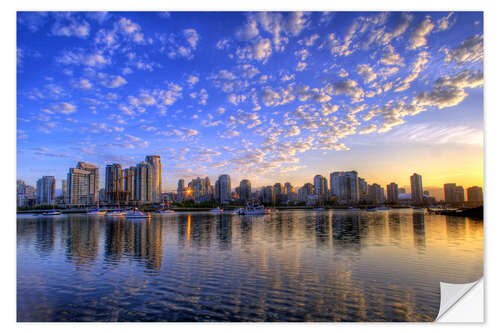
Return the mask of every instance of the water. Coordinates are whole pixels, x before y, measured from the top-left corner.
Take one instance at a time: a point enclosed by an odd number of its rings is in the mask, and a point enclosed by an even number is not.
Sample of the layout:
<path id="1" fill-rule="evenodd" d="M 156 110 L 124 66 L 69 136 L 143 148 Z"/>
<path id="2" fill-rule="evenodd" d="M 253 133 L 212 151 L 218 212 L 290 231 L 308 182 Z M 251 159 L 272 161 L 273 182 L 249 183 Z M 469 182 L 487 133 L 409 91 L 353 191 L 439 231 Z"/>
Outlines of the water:
<path id="1" fill-rule="evenodd" d="M 428 215 L 407 209 L 384 212 L 328 211 L 283 211 L 264 216 L 247 217 L 198 213 L 184 213 L 154 217 L 149 220 L 133 221 L 118 217 L 71 215 L 45 217 L 17 215 L 17 321 L 432 321 L 438 314 L 440 298 L 439 282 L 466 283 L 479 279 L 483 273 L 483 222 L 466 218 Z"/>

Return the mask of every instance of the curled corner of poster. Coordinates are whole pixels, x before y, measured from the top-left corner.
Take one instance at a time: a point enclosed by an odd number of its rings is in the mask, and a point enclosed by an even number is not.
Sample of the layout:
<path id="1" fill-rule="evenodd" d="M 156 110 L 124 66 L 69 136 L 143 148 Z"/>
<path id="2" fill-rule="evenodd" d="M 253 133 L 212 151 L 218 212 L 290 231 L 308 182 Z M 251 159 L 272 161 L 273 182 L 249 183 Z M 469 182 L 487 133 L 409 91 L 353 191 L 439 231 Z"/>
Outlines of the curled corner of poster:
<path id="1" fill-rule="evenodd" d="M 441 294 L 440 307 L 436 322 L 461 323 L 484 323 L 484 283 L 482 278 L 474 282 L 465 284 L 453 284 L 441 282 L 440 284 Z"/>

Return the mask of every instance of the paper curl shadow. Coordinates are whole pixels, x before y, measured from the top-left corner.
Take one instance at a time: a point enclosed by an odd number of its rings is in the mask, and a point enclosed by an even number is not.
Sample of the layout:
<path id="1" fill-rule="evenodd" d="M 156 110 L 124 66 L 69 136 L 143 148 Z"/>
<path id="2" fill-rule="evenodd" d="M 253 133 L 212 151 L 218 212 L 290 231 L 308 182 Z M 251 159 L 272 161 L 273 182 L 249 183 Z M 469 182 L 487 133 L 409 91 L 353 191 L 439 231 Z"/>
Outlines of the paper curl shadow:
<path id="1" fill-rule="evenodd" d="M 471 283 L 463 284 L 454 284 L 441 282 L 440 287 L 441 295 L 439 312 L 435 320 L 439 322 L 448 322 L 448 320 L 444 320 L 443 316 L 458 303 L 460 302 L 469 291 L 481 282 L 481 288 L 483 285 L 483 281 L 481 279 Z M 481 306 L 481 316 L 482 314 L 482 304 L 471 304 L 471 306 Z M 468 320 L 463 319 L 463 322 L 467 322 Z M 451 321 L 457 322 L 455 319 Z"/>

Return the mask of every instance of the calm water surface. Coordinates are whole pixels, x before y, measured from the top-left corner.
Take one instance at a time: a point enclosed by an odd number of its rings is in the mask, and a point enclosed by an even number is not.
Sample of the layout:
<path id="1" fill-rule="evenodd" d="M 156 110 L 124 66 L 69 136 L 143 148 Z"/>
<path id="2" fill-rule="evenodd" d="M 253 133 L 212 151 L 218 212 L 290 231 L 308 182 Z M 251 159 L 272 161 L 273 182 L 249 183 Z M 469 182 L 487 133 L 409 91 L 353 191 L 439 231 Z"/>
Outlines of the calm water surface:
<path id="1" fill-rule="evenodd" d="M 17 215 L 17 321 L 431 321 L 437 316 L 440 300 L 439 282 L 466 283 L 479 279 L 483 273 L 483 222 L 465 218 L 427 215 L 407 209 L 382 212 L 330 211 L 283 211 L 264 216 L 249 217 L 195 213 L 181 213 L 168 216 L 155 216 L 148 221 L 137 221 L 116 217 L 73 215 L 46 217 Z"/>

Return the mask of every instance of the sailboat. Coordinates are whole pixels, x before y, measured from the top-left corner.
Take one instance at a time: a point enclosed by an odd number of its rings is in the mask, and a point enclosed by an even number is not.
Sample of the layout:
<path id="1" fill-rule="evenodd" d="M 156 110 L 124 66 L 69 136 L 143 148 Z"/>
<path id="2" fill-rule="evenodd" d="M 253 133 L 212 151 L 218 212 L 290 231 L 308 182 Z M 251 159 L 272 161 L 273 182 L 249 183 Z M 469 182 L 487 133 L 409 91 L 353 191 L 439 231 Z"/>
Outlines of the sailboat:
<path id="1" fill-rule="evenodd" d="M 175 213 L 175 211 L 170 209 L 170 202 L 167 202 L 167 208 L 165 209 L 161 209 L 157 211 L 156 212 L 156 213 L 161 214 L 170 214 Z"/>
<path id="2" fill-rule="evenodd" d="M 134 210 L 127 213 L 126 213 L 125 217 L 127 218 L 134 219 L 148 219 L 151 217 L 149 213 L 146 213 L 142 212 L 136 208 L 134 208 Z"/>
<path id="3" fill-rule="evenodd" d="M 97 198 L 97 208 L 89 211 L 87 211 L 87 215 L 105 215 L 106 213 L 106 211 L 100 210 L 99 207 L 99 195 Z"/>
<path id="4" fill-rule="evenodd" d="M 120 191 L 118 188 L 117 193 L 117 203 L 118 209 L 113 209 L 107 212 L 106 215 L 107 216 L 125 216 L 127 213 L 120 210 Z"/>
<path id="5" fill-rule="evenodd" d="M 56 215 L 60 215 L 63 214 L 59 211 L 55 210 L 55 203 L 53 199 L 52 202 L 53 209 L 42 213 L 42 215 L 49 216 Z"/>

